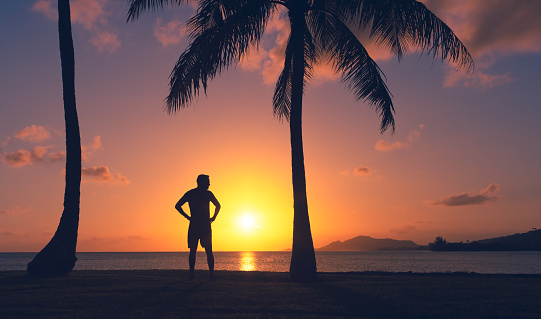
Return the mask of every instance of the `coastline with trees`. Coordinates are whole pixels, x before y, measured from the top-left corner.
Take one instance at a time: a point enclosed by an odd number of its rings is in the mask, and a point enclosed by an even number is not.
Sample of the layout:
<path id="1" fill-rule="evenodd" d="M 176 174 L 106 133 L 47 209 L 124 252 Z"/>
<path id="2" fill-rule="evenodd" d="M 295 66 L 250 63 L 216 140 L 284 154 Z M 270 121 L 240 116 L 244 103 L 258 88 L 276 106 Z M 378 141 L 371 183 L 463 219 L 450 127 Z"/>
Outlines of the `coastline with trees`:
<path id="1" fill-rule="evenodd" d="M 428 244 L 428 248 L 433 251 L 541 251 L 541 229 L 534 228 L 530 231 L 525 233 L 518 233 L 506 236 L 469 242 L 448 242 L 441 236 L 436 237 L 435 241 Z"/>

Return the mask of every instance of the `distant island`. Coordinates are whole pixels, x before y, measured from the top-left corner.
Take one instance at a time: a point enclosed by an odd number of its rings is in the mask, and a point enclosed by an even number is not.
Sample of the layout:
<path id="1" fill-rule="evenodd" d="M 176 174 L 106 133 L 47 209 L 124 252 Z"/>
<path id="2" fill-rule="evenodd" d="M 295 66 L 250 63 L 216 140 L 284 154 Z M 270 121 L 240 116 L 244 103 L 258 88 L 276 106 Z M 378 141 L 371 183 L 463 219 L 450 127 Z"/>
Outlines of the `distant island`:
<path id="1" fill-rule="evenodd" d="M 428 244 L 428 246 L 419 245 L 410 240 L 381 239 L 377 239 L 367 236 L 358 236 L 348 240 L 342 241 L 336 241 L 315 250 L 318 251 L 402 251 L 421 250 L 444 251 L 541 251 L 541 229 L 534 228 L 530 231 L 525 233 L 518 233 L 506 236 L 469 242 L 447 242 L 442 236 L 436 237 L 435 241 Z"/>
<path id="2" fill-rule="evenodd" d="M 447 242 L 442 236 L 436 237 L 436 240 L 428 245 L 428 249 L 435 251 L 541 251 L 541 229 L 535 229 L 525 233 L 518 233 L 506 236 L 469 242 L 465 243 L 461 242 Z"/>
<path id="3" fill-rule="evenodd" d="M 336 241 L 315 250 L 318 251 L 375 251 L 418 250 L 426 250 L 428 247 L 418 245 L 410 240 L 380 239 L 375 239 L 368 236 L 358 236 L 345 241 Z"/>

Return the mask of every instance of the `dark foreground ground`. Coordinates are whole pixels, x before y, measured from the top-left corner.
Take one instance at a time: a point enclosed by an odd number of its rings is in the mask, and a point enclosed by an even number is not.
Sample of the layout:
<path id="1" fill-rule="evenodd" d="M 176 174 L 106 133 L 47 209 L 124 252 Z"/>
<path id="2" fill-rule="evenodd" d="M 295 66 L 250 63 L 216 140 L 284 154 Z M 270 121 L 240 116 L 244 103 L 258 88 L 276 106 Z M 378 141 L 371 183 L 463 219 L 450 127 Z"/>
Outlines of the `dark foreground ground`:
<path id="1" fill-rule="evenodd" d="M 193 281 L 188 280 L 188 272 L 181 270 L 150 270 L 146 271 L 74 271 L 69 276 L 54 278 L 33 278 L 21 271 L 0 272 L 0 318 L 541 318 L 541 275 L 487 275 L 456 273 L 448 274 L 374 273 L 320 273 L 315 283 L 291 283 L 287 273 L 243 272 L 217 271 L 215 280 L 210 282 L 205 271 L 199 271 Z"/>

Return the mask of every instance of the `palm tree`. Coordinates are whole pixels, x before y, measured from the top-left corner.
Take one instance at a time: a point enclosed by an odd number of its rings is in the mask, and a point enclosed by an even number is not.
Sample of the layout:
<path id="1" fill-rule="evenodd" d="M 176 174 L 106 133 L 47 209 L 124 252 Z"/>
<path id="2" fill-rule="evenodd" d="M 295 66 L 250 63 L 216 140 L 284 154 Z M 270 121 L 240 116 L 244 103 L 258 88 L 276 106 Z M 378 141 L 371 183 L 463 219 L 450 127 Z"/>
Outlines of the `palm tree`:
<path id="1" fill-rule="evenodd" d="M 383 74 L 354 33 L 367 30 L 372 40 L 386 47 L 400 59 L 412 47 L 419 48 L 429 55 L 456 63 L 457 67 L 473 71 L 473 60 L 465 47 L 448 26 L 438 18 L 421 3 L 414 0 L 199 0 L 197 13 L 187 21 L 191 43 L 181 55 L 170 76 L 170 92 L 166 99 L 166 106 L 169 113 L 173 113 L 189 105 L 199 93 L 201 86 L 206 93 L 207 83 L 220 72 L 242 61 L 251 46 L 258 46 L 270 16 L 278 13 L 280 7 L 286 9 L 291 29 L 285 52 L 284 68 L 277 81 L 273 99 L 274 112 L 277 117 L 289 121 L 291 142 L 294 213 L 293 239 L 290 275 L 294 281 L 313 280 L 316 276 L 316 264 L 308 212 L 302 136 L 302 101 L 305 84 L 311 79 L 313 67 L 322 57 L 330 57 L 335 70 L 358 100 L 365 100 L 375 108 L 381 119 L 380 129 L 382 133 L 388 129 L 394 132 L 394 108 L 390 93 L 383 79 Z M 161 9 L 168 4 L 180 5 L 196 0 L 131 0 L 127 21 L 133 21 L 145 10 Z"/>
<path id="2" fill-rule="evenodd" d="M 75 254 L 76 250 L 79 216 L 81 173 L 81 147 L 79 126 L 76 106 L 74 78 L 74 52 L 71 28 L 69 0 L 58 0 L 58 6 L 59 20 L 58 24 L 61 62 L 66 133 L 66 165 L 64 203 L 64 209 L 57 230 L 50 241 L 35 257 L 28 265 L 27 269 L 30 274 L 47 275 L 65 274 L 71 271 L 75 265 L 76 259 Z"/>

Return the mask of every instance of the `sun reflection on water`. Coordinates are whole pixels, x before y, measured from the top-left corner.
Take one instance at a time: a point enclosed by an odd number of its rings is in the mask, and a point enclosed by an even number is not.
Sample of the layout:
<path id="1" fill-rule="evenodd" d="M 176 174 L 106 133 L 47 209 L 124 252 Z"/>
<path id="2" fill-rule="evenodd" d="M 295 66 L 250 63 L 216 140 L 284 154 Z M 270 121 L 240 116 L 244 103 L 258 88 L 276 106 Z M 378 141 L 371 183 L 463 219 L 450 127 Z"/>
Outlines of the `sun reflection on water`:
<path id="1" fill-rule="evenodd" d="M 244 271 L 255 271 L 256 269 L 254 254 L 253 252 L 242 252 L 240 256 L 239 265 L 239 270 Z"/>

